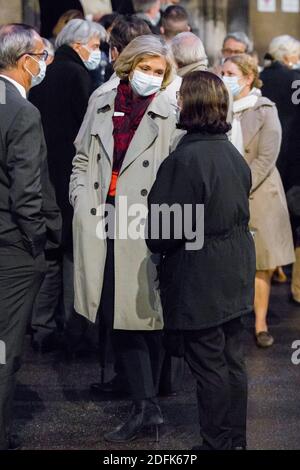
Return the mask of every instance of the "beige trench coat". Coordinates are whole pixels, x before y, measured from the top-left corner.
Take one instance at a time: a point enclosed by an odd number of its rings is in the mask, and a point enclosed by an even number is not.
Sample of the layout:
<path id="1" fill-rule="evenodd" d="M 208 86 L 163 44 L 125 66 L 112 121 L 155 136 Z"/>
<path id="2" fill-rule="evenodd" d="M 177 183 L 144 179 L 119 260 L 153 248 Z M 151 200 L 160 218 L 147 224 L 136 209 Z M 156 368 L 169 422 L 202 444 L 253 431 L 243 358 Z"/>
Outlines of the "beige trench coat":
<path id="1" fill-rule="evenodd" d="M 104 224 L 101 215 L 101 206 L 105 203 L 111 179 L 114 143 L 113 138 L 113 126 L 114 102 L 116 94 L 116 89 L 99 97 L 94 113 L 88 112 L 88 118 L 84 121 L 85 130 L 76 141 L 77 153 L 73 162 L 73 171 L 70 184 L 70 201 L 74 208 L 73 230 L 74 252 L 74 262 L 75 310 L 95 323 L 101 296 L 106 255 L 106 241 L 97 235 L 103 231 Z M 160 164 L 170 154 L 172 141 L 179 137 L 176 128 L 176 112 L 165 93 L 161 92 L 154 98 L 142 120 L 127 151 L 118 180 L 116 196 L 116 217 L 124 216 L 126 211 L 120 212 L 120 196 L 126 196 L 128 207 L 141 202 L 147 209 L 147 196 L 155 180 Z M 128 330 L 159 330 L 163 328 L 162 310 L 158 291 L 156 266 L 159 260 L 148 251 L 145 240 L 115 239 L 115 305 L 114 328 Z"/>
<path id="2" fill-rule="evenodd" d="M 267 270 L 293 263 L 295 260 L 292 233 L 284 189 L 276 165 L 281 143 L 281 127 L 275 104 L 266 98 L 260 96 L 255 107 L 242 112 L 241 121 L 246 159 L 252 171 L 252 189 L 250 197 L 250 228 L 254 233 L 257 261 L 257 270 Z"/>

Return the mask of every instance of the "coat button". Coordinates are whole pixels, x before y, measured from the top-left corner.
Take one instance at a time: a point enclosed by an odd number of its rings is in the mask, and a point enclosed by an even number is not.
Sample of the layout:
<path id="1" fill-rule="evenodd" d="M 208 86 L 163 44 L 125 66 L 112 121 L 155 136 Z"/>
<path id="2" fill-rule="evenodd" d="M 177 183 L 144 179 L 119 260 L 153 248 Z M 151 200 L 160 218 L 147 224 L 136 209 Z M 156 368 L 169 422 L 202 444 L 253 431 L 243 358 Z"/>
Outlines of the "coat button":
<path id="1" fill-rule="evenodd" d="M 97 155 L 97 162 L 99 162 L 101 158 L 101 156 L 99 152 Z"/>
<path id="2" fill-rule="evenodd" d="M 146 159 L 143 163 L 143 167 L 147 168 L 148 166 L 149 168 L 149 161 L 147 160 Z"/>
<path id="3" fill-rule="evenodd" d="M 94 188 L 95 190 L 99 189 L 99 183 L 97 182 L 94 183 Z"/>
<path id="4" fill-rule="evenodd" d="M 141 195 L 145 197 L 146 195 L 147 197 L 148 193 L 147 189 L 142 189 L 141 191 Z"/>
<path id="5" fill-rule="evenodd" d="M 91 215 L 95 216 L 97 214 L 97 210 L 94 208 L 92 208 L 90 212 L 91 214 Z"/>

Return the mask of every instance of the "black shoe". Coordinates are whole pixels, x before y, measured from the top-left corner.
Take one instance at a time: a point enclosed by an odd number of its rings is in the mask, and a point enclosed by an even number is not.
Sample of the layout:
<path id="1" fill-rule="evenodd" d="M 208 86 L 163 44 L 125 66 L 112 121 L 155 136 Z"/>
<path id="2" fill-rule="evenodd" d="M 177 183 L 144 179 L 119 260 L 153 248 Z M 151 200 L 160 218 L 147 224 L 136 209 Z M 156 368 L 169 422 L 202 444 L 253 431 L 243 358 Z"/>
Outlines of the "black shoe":
<path id="1" fill-rule="evenodd" d="M 56 333 L 53 333 L 48 336 L 42 340 L 39 341 L 32 338 L 31 343 L 32 348 L 35 352 L 43 354 L 61 350 L 62 346 L 62 336 Z"/>
<path id="2" fill-rule="evenodd" d="M 264 332 L 266 331 L 262 332 L 256 333 L 256 345 L 260 348 L 266 349 L 267 348 L 271 347 L 274 343 L 274 339 L 272 335 L 268 332 Z"/>
<path id="3" fill-rule="evenodd" d="M 128 442 L 134 440 L 143 429 L 147 427 L 154 426 L 156 431 L 156 442 L 159 442 L 159 426 L 163 424 L 164 420 L 159 405 L 153 400 L 149 399 L 135 402 L 133 405 L 132 410 L 126 422 L 118 427 L 113 431 L 104 435 L 104 438 L 107 442 L 118 443 Z"/>
<path id="4" fill-rule="evenodd" d="M 176 397 L 178 393 L 175 391 L 170 390 L 172 389 L 163 389 L 163 388 L 159 390 L 158 396 L 164 398 L 169 398 Z"/>
<path id="5" fill-rule="evenodd" d="M 122 382 L 114 379 L 110 381 L 105 383 L 96 382 L 98 383 L 92 383 L 90 386 L 90 391 L 93 393 L 97 394 L 114 393 L 118 393 L 124 390 L 124 388 Z"/>
<path id="6" fill-rule="evenodd" d="M 12 435 L 9 437 L 9 441 L 8 450 L 20 450 L 22 446 L 21 441 L 17 435 Z"/>

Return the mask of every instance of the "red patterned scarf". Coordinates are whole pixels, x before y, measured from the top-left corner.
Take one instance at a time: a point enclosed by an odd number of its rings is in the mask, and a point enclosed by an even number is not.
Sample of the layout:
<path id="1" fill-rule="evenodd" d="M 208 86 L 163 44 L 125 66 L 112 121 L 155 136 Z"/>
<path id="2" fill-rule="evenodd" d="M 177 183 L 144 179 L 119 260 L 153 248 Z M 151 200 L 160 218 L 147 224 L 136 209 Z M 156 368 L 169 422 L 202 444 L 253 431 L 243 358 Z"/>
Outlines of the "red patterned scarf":
<path id="1" fill-rule="evenodd" d="M 109 193 L 109 195 L 113 196 L 115 195 L 117 179 L 128 148 L 141 121 L 155 94 L 145 97 L 139 96 L 135 96 L 128 82 L 126 81 L 121 81 L 118 87 L 115 102 L 114 113 L 121 113 L 125 115 L 113 116 L 113 125 L 114 129 L 113 133 L 114 141 L 113 168 L 113 173 Z"/>

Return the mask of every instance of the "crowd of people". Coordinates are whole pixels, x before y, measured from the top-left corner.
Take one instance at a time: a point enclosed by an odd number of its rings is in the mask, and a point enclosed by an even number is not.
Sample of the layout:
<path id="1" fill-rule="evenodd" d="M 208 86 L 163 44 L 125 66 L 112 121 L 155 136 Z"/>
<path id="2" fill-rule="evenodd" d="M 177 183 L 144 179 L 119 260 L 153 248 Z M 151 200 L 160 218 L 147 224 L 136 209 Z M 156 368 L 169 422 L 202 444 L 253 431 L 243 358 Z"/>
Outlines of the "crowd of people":
<path id="1" fill-rule="evenodd" d="M 6 344 L 6 361 L 0 368 L 0 449 L 18 448 L 10 432 L 12 402 L 26 331 L 31 334 L 31 347 L 40 354 L 62 349 L 71 359 L 94 341 L 90 334 L 96 329 L 102 377 L 90 387 L 94 394 L 111 394 L 122 391 L 133 403 L 126 421 L 103 437 L 110 443 L 133 441 L 144 427 L 155 426 L 157 440 L 164 420 L 158 397 L 162 394 L 171 396 L 182 385 L 185 362 L 196 379 L 202 442 L 198 450 L 247 449 L 247 378 L 243 346 L 243 315 L 255 315 L 254 339 L 259 348 L 269 348 L 275 343 L 267 321 L 272 280 L 286 280 L 285 266 L 292 266 L 291 301 L 300 306 L 300 139 L 299 135 L 300 107 L 293 97 L 295 83 L 300 80 L 300 41 L 288 35 L 273 38 L 262 67 L 249 37 L 243 32 L 230 32 L 225 38 L 218 62 L 210 64 L 202 41 L 192 31 L 188 13 L 178 2 L 133 1 L 133 15 L 107 14 L 95 21 L 87 20 L 80 9 L 64 12 L 47 39 L 25 24 L 8 24 L 0 27 L 0 91 L 5 90 L 5 99 L 0 99 L 0 340 Z M 134 237 L 128 233 L 128 215 L 136 219 Z M 155 220 L 156 207 L 172 209 Z M 203 243 L 194 248 L 200 228 Z"/>

